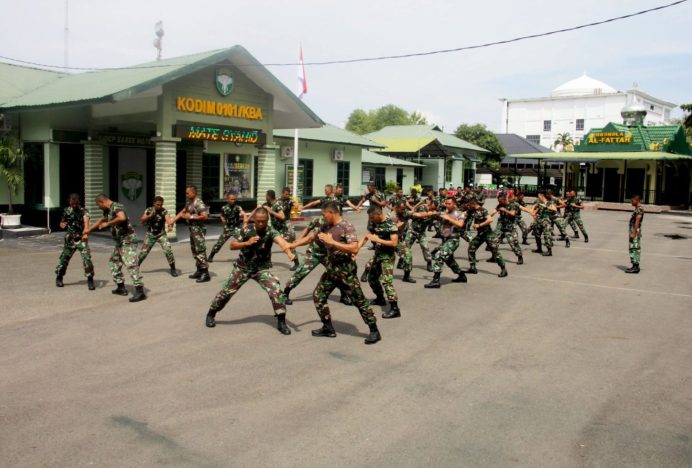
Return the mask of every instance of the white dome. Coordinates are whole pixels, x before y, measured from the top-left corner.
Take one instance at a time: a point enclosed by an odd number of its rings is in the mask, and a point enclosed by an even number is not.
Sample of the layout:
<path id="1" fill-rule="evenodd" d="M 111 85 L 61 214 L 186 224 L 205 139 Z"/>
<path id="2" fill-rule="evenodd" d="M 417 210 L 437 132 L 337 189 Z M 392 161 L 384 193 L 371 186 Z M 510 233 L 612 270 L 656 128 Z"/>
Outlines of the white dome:
<path id="1" fill-rule="evenodd" d="M 592 78 L 585 74 L 580 77 L 569 81 L 556 88 L 551 92 L 551 96 L 555 97 L 562 96 L 581 96 L 599 94 L 617 93 L 617 90 L 603 82 Z"/>

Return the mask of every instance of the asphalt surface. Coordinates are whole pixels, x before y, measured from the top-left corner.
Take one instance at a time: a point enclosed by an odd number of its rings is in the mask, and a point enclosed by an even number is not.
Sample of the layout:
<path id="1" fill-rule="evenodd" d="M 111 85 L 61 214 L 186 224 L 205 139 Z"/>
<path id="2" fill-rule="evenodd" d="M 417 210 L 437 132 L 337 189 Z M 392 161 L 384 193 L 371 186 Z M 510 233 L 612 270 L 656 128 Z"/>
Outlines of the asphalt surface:
<path id="1" fill-rule="evenodd" d="M 569 250 L 557 241 L 552 259 L 526 252 L 526 265 L 519 266 L 504 244 L 510 277 L 499 279 L 497 265 L 483 262 L 468 284 L 449 283 L 453 275 L 445 268 L 440 291 L 423 289 L 432 274 L 425 271 L 419 247 L 414 246 L 414 285 L 396 281 L 403 318 L 378 322 L 384 339 L 372 347 L 362 344 L 367 330 L 355 308 L 331 303 L 338 338 L 313 338 L 309 331 L 320 326 L 310 295 L 323 269 L 319 267 L 297 288 L 287 315 L 292 336 L 279 335 L 268 299 L 256 284 L 249 282 L 219 315 L 216 329 L 204 327 L 205 312 L 237 255 L 225 249 L 212 265 L 212 282 L 199 285 L 186 277 L 194 267 L 187 243 L 177 243 L 174 249 L 182 277 L 170 278 L 162 252 L 156 246 L 142 268 L 149 299 L 135 304 L 111 293 L 107 239 L 92 240 L 98 290 L 88 292 L 78 256 L 73 259 L 62 290 L 54 286 L 54 269 L 60 247 L 60 234 L 0 242 L 0 467 L 157 466 L 498 466 L 547 467 L 692 466 L 692 218 L 666 215 L 645 215 L 641 275 L 627 275 L 627 212 L 587 212 L 583 215 L 592 242 L 575 241 Z M 274 253 L 275 272 L 284 282 L 290 275 L 285 255 Z M 365 214 L 348 214 L 360 233 L 364 230 Z M 466 243 L 462 242 L 456 258 L 467 268 Z M 361 267 L 373 252 L 362 250 L 358 260 Z"/>

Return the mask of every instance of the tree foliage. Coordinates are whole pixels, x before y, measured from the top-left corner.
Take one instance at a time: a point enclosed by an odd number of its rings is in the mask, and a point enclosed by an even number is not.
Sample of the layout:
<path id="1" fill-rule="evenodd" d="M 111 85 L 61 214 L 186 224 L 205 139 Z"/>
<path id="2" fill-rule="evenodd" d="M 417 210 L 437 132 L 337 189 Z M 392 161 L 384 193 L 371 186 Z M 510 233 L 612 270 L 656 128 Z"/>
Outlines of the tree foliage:
<path id="1" fill-rule="evenodd" d="M 357 134 L 367 134 L 381 129 L 387 126 L 396 125 L 427 124 L 427 119 L 418 112 L 409 112 L 402 108 L 391 104 L 367 111 L 360 109 L 356 109 L 352 111 L 346 124 L 346 129 Z"/>
<path id="2" fill-rule="evenodd" d="M 458 126 L 454 133 L 456 137 L 488 150 L 491 154 L 481 154 L 481 157 L 488 166 L 492 168 L 499 168 L 500 162 L 506 153 L 504 148 L 494 133 L 487 129 L 485 124 L 478 123 L 473 125 L 466 124 L 462 124 Z"/>
<path id="3" fill-rule="evenodd" d="M 0 176 L 5 179 L 8 190 L 9 197 L 8 210 L 9 214 L 14 214 L 12 203 L 12 196 L 16 194 L 19 187 L 24 182 L 23 169 L 24 154 L 22 150 L 18 145 L 16 141 L 9 137 L 2 137 L 0 140 Z"/>

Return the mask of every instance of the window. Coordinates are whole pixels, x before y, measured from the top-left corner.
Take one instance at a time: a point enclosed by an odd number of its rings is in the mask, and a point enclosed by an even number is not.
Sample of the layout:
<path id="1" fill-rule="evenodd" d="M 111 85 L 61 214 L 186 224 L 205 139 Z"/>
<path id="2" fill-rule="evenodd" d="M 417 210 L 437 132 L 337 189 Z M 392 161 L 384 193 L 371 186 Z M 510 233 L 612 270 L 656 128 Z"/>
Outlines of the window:
<path id="1" fill-rule="evenodd" d="M 224 160 L 224 184 L 223 189 L 224 193 L 231 193 L 240 199 L 248 199 L 252 197 L 250 181 L 252 180 L 251 173 L 252 167 L 251 160 L 251 156 L 226 154 Z M 217 178 L 217 182 L 215 187 L 218 187 L 218 169 L 216 172 Z M 203 187 L 208 187 L 205 181 Z M 205 173 L 203 169 L 203 178 Z"/>
<path id="2" fill-rule="evenodd" d="M 452 178 L 453 160 L 446 160 L 445 163 L 445 182 L 452 182 Z"/>
<path id="3" fill-rule="evenodd" d="M 313 159 L 299 159 L 298 166 L 298 175 L 297 180 L 298 182 L 297 193 L 299 197 L 311 197 L 313 194 Z M 285 186 L 292 188 L 293 180 L 293 164 L 286 164 L 286 169 L 285 173 L 286 175 Z"/>
<path id="4" fill-rule="evenodd" d="M 550 132 L 552 127 L 551 122 L 550 120 L 544 120 L 543 123 L 543 131 L 548 132 Z"/>
<path id="5" fill-rule="evenodd" d="M 541 139 L 540 135 L 527 135 L 526 138 L 529 142 L 540 145 L 541 141 Z"/>
<path id="6" fill-rule="evenodd" d="M 583 131 L 584 129 L 584 119 L 576 119 L 576 131 Z"/>
<path id="7" fill-rule="evenodd" d="M 423 176 L 423 167 L 415 167 L 414 170 L 414 184 L 420 184 L 422 180 Z"/>
<path id="8" fill-rule="evenodd" d="M 337 162 L 337 183 L 343 184 L 343 194 L 347 196 L 349 195 L 350 173 L 350 162 L 346 161 Z"/>

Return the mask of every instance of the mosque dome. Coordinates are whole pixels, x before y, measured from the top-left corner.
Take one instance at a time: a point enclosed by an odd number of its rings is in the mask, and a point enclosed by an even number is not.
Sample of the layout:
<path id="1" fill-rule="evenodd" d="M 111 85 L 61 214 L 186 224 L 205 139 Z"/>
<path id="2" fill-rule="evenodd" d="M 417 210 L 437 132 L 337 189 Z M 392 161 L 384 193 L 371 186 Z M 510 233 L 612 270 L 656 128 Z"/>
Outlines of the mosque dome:
<path id="1" fill-rule="evenodd" d="M 581 77 L 569 81 L 555 88 L 551 93 L 551 97 L 574 96 L 582 96 L 615 93 L 618 91 L 602 81 L 591 78 L 584 73 Z"/>

